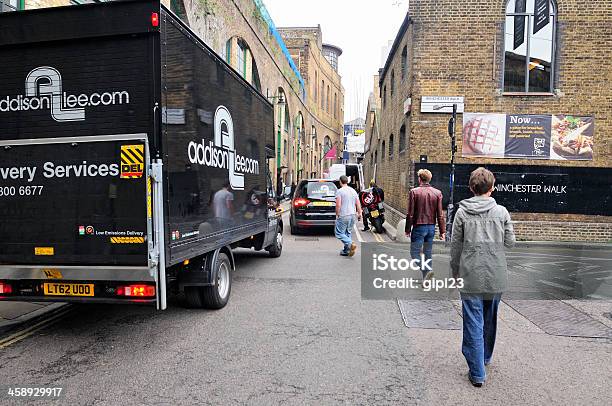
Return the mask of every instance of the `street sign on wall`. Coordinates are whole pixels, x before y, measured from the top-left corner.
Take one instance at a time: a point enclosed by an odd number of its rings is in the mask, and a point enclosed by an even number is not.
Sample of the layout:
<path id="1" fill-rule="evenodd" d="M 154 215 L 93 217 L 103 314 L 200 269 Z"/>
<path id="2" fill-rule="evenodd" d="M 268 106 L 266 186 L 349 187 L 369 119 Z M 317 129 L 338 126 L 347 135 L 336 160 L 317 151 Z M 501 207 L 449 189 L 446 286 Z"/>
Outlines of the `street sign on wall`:
<path id="1" fill-rule="evenodd" d="M 464 109 L 464 96 L 423 96 L 421 99 L 421 113 L 452 113 L 453 110 L 452 105 L 457 103 L 457 113 L 463 113 Z"/>

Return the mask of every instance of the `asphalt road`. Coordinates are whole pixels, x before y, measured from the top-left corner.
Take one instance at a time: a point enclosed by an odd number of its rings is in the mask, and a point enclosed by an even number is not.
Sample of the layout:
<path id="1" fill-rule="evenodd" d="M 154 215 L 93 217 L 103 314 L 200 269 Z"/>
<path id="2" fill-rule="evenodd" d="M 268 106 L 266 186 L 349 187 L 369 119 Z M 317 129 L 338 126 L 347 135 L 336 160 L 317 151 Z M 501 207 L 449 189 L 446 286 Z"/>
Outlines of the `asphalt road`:
<path id="1" fill-rule="evenodd" d="M 340 245 L 330 233 L 312 233 L 295 239 L 286 229 L 284 253 L 278 260 L 245 250 L 237 253 L 237 265 L 230 303 L 220 311 L 185 309 L 175 299 L 167 311 L 159 312 L 147 307 L 123 306 L 75 306 L 55 324 L 0 350 L 0 383 L 4 385 L 62 386 L 65 394 L 57 404 L 99 405 L 287 404 L 490 404 L 612 404 L 610 391 L 612 348 L 610 340 L 551 336 L 541 331 L 506 305 L 502 307 L 496 357 L 490 369 L 490 378 L 482 389 L 467 384 L 465 363 L 460 352 L 461 331 L 454 330 L 407 329 L 395 301 L 361 301 L 359 257 L 349 259 L 338 256 Z M 0 397 L 0 404 L 23 404 L 5 397 Z M 361 239 L 376 241 L 371 233 L 361 233 Z"/>

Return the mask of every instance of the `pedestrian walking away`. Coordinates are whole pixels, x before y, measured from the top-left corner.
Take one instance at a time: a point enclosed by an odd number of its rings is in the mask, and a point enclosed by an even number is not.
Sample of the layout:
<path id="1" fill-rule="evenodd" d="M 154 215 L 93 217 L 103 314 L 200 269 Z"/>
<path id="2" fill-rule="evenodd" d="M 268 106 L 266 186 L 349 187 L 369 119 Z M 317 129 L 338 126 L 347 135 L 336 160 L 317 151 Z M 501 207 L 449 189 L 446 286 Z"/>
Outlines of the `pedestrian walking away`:
<path id="1" fill-rule="evenodd" d="M 419 182 L 419 186 L 409 191 L 408 208 L 406 218 L 405 232 L 406 236 L 410 238 L 411 242 L 410 251 L 412 258 L 420 267 L 421 249 L 426 260 L 424 263 L 431 264 L 433 243 L 435 232 L 435 224 L 437 220 L 441 240 L 445 240 L 445 221 L 442 206 L 442 192 L 429 184 L 433 176 L 430 171 L 426 169 L 422 169 L 417 172 Z M 422 266 L 421 269 L 424 279 L 429 279 L 433 278 L 433 270 Z"/>
<path id="2" fill-rule="evenodd" d="M 336 193 L 336 212 L 335 235 L 343 244 L 343 248 L 339 254 L 343 256 L 353 256 L 357 248 L 356 244 L 352 242 L 352 230 L 354 226 L 356 216 L 360 221 L 362 217 L 362 211 L 357 192 L 352 188 L 348 186 L 348 177 L 343 175 L 339 177 L 341 186 Z"/>
<path id="3" fill-rule="evenodd" d="M 505 248 L 511 248 L 516 241 L 509 213 L 491 197 L 495 180 L 493 173 L 482 167 L 472 172 L 469 181 L 469 185 L 474 197 L 461 201 L 453 223 L 451 242 L 451 269 L 454 278 L 462 278 L 463 286 L 460 290 L 462 302 L 463 322 L 463 332 L 462 351 L 469 368 L 468 377 L 473 386 L 481 387 L 487 377 L 485 367 L 491 362 L 496 336 L 498 308 L 502 292 L 506 290 L 508 282 Z"/>

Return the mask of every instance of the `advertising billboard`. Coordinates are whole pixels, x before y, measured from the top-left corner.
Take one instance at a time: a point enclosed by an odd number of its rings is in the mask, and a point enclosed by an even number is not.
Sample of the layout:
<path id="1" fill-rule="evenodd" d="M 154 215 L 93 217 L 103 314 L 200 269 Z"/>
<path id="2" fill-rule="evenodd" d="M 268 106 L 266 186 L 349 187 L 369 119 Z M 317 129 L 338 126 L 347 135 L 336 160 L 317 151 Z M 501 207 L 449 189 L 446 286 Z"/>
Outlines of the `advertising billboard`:
<path id="1" fill-rule="evenodd" d="M 594 118 L 586 116 L 558 115 L 528 115 L 465 113 L 463 119 L 462 157 L 469 157 L 546 159 L 557 160 L 593 160 L 594 132 Z"/>

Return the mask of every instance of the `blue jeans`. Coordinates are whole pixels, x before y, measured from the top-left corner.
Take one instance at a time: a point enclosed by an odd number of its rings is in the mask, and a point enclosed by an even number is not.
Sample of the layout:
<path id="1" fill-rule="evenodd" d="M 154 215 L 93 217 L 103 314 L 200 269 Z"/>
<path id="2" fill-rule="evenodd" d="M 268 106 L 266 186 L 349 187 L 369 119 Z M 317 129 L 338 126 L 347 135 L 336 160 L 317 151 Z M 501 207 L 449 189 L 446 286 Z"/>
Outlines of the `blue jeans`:
<path id="1" fill-rule="evenodd" d="M 413 225 L 411 232 L 411 243 L 410 250 L 411 258 L 418 260 L 418 264 L 420 267 L 420 254 L 422 247 L 425 259 L 432 259 L 432 250 L 435 231 L 435 224 L 428 225 Z M 422 269 L 423 277 L 427 274 L 428 270 Z"/>
<path id="2" fill-rule="evenodd" d="M 355 223 L 355 216 L 349 215 L 351 216 L 343 216 L 336 219 L 335 226 L 335 236 L 344 244 L 343 251 L 348 252 L 352 243 L 352 237 L 351 239 L 352 231 L 353 227 Z"/>
<path id="3" fill-rule="evenodd" d="M 475 295 L 461 294 L 463 314 L 463 333 L 462 352 L 466 359 L 472 379 L 477 382 L 485 382 L 486 376 L 485 365 L 488 365 L 492 356 L 496 337 L 497 321 L 497 315 L 501 294 L 495 295 L 486 299 L 479 295 Z"/>

